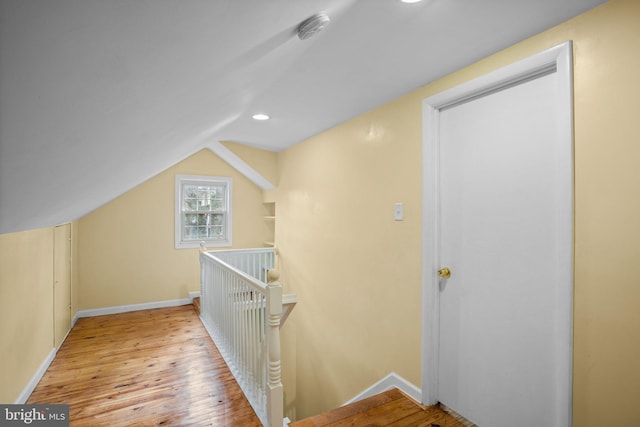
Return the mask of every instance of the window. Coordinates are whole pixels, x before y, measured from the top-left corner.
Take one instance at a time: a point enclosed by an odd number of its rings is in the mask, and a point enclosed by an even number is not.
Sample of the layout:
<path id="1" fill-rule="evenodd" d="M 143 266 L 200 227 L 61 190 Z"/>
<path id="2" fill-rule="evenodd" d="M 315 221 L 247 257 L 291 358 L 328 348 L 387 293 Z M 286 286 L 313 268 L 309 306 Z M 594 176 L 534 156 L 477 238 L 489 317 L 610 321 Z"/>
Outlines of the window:
<path id="1" fill-rule="evenodd" d="M 195 248 L 200 246 L 200 242 L 204 242 L 206 246 L 232 246 L 231 205 L 231 192 L 232 180 L 228 177 L 220 177 L 176 175 L 175 228 L 175 248 Z"/>

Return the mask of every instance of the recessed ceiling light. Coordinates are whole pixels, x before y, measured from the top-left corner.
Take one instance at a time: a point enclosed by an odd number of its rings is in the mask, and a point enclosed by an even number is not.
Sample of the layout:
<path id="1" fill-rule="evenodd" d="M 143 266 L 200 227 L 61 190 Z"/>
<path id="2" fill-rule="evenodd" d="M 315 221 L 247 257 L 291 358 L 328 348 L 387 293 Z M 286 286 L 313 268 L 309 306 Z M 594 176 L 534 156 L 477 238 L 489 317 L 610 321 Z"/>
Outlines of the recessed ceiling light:
<path id="1" fill-rule="evenodd" d="M 260 113 L 256 114 L 255 114 L 251 117 L 255 120 L 263 121 L 271 119 L 270 118 L 270 116 L 266 114 Z"/>
<path id="2" fill-rule="evenodd" d="M 400 0 L 404 3 L 416 3 L 421 1 L 423 0 Z"/>

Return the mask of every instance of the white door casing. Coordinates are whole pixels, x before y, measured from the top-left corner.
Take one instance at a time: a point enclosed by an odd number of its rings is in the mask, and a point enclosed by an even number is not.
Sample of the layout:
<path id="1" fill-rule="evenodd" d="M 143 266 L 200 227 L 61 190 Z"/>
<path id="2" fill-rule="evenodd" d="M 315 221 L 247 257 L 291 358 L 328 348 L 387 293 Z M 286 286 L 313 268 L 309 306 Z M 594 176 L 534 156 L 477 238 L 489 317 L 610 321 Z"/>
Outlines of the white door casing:
<path id="1" fill-rule="evenodd" d="M 545 372 L 541 377 L 541 388 L 552 386 L 552 408 L 536 408 L 550 412 L 550 425 L 571 425 L 572 343 L 573 175 L 572 94 L 572 51 L 570 41 L 425 100 L 423 104 L 423 261 L 423 403 L 432 404 L 458 394 L 457 386 L 461 380 L 493 382 L 492 371 L 473 373 L 474 359 L 460 359 L 466 369 L 452 369 L 458 361 L 439 361 L 442 353 L 450 355 L 451 349 L 462 349 L 465 354 L 485 336 L 462 337 L 440 336 L 441 327 L 451 332 L 451 322 L 473 322 L 482 312 L 492 335 L 475 357 L 491 358 L 490 349 L 498 351 L 493 362 L 518 372 L 518 363 L 528 364 L 525 358 L 536 343 L 521 344 L 524 354 L 515 351 L 512 356 L 522 360 L 510 366 L 509 353 L 499 348 L 502 341 L 494 339 L 502 317 L 507 317 L 504 307 L 511 310 L 519 308 L 492 303 L 483 313 L 483 292 L 492 290 L 486 284 L 481 288 L 463 287 L 459 281 L 464 277 L 466 287 L 471 275 L 481 277 L 478 265 L 482 265 L 488 277 L 517 279 L 519 268 L 528 279 L 536 269 L 553 268 L 536 279 L 548 286 L 540 288 L 546 294 L 533 297 L 530 307 L 537 307 L 525 322 L 527 326 L 539 316 L 535 328 L 540 336 L 551 335 L 545 345 L 546 355 L 537 367 Z M 525 95 L 533 102 L 527 108 L 548 113 L 554 123 L 537 137 L 553 139 L 542 150 L 539 163 L 531 153 L 531 170 L 525 171 L 513 167 L 523 153 L 516 150 L 508 154 L 498 142 L 473 148 L 488 150 L 488 152 L 467 153 L 470 147 L 443 146 L 443 140 L 451 141 L 458 137 L 458 131 L 474 131 L 473 124 L 465 122 L 465 114 L 481 115 L 493 111 L 482 103 L 491 98 L 507 103 L 506 92 L 517 92 L 532 89 L 536 95 Z M 505 241 L 476 231 L 486 224 L 488 230 L 500 229 L 510 208 L 496 207 L 492 198 L 476 194 L 491 187 L 491 180 L 502 175 L 507 182 L 515 178 L 504 174 L 526 175 L 517 179 L 533 179 L 535 172 L 550 182 L 539 184 L 554 190 L 540 198 L 524 198 L 523 203 L 533 206 L 550 205 L 522 221 L 534 221 L 538 213 L 546 218 L 553 241 L 551 246 L 544 246 L 544 236 L 536 243 L 535 227 L 511 227 L 514 237 L 528 240 L 541 250 L 543 261 L 519 263 L 516 257 L 504 267 L 501 259 L 491 259 L 491 243 L 499 247 Z M 512 396 L 490 392 L 488 383 L 480 396 L 469 399 L 454 397 L 454 402 L 475 414 L 484 397 L 508 400 Z M 461 186 L 441 175 L 446 171 L 461 177 L 468 172 L 473 180 L 495 168 L 497 175 L 484 181 L 479 179 L 470 186 Z M 452 278 L 441 283 L 436 271 L 445 265 L 440 262 L 454 263 Z M 470 253 L 488 255 L 485 263 L 481 257 L 467 257 L 467 264 L 455 259 L 462 249 L 475 249 Z M 460 220 L 452 206 L 470 207 L 477 211 Z M 446 188 L 472 190 L 474 194 L 458 195 L 446 194 Z M 471 299 L 476 306 L 457 307 L 461 296 Z M 510 292 L 510 288 L 495 288 L 500 299 Z M 501 336 L 510 342 L 520 340 L 512 333 Z M 483 334 L 481 325 L 479 330 L 467 329 L 463 332 Z M 551 89 L 548 99 L 541 99 L 545 89 Z M 491 161 L 491 155 L 500 156 L 495 166 Z M 532 329 L 519 332 L 528 339 Z M 513 409 L 517 412 L 519 404 L 514 396 Z M 466 378 L 451 378 L 454 371 Z M 483 209 L 482 200 L 486 197 L 488 210 Z M 483 212 L 492 224 L 483 223 Z M 512 112 L 510 107 L 505 109 L 505 118 Z M 514 247 L 514 254 L 527 252 Z M 515 396 L 519 394 L 515 385 L 511 392 Z M 542 280 L 546 273 L 552 280 Z M 511 403 L 502 400 L 503 408 Z M 481 125 L 486 116 L 476 121 Z M 539 380 L 531 377 L 528 384 Z M 440 312 L 442 303 L 447 308 Z"/>

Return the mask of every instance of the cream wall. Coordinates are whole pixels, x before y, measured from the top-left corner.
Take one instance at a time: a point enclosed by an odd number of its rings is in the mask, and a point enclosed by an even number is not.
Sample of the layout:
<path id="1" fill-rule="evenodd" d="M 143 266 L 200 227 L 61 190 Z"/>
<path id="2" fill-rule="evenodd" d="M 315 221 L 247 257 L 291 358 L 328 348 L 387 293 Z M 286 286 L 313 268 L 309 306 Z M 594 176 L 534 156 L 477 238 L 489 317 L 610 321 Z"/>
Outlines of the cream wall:
<path id="1" fill-rule="evenodd" d="M 276 236 L 285 291 L 297 293 L 300 302 L 283 328 L 287 411 L 299 418 L 339 405 L 393 370 L 419 386 L 420 372 L 421 99 L 571 38 L 574 42 L 575 72 L 575 269 L 574 426 L 640 425 L 640 286 L 640 198 L 640 119 L 640 1 L 618 0 L 602 6 L 278 154 L 275 174 L 276 155 L 233 144 L 226 145 L 267 177 L 279 181 L 279 189 L 264 196 L 277 202 Z M 263 221 L 262 192 L 207 150 L 180 163 L 75 223 L 73 310 L 181 298 L 198 287 L 197 251 L 173 249 L 173 180 L 176 173 L 226 175 L 234 176 L 234 247 L 260 245 L 270 231 Z M 13 402 L 51 349 L 53 339 L 52 316 L 53 230 L 49 228 L 0 236 L 0 402 Z M 393 222 L 394 202 L 405 202 L 405 221 Z"/>
<path id="2" fill-rule="evenodd" d="M 296 391 L 286 399 L 289 414 L 298 418 L 336 407 L 393 370 L 418 386 L 420 382 L 421 214 L 421 100 L 431 95 L 568 40 L 574 40 L 575 142 L 575 225 L 574 426 L 583 427 L 609 425 L 640 426 L 640 246 L 640 27 L 640 1 L 618 0 L 606 4 L 280 153 L 278 157 L 279 187 L 271 196 L 277 201 L 276 242 L 279 248 L 284 290 L 297 293 L 300 301 L 284 328 L 284 356 L 295 361 L 285 366 L 285 389 Z M 405 203 L 405 221 L 393 222 L 393 202 Z"/>
<path id="3" fill-rule="evenodd" d="M 0 235 L 0 403 L 14 403 L 29 381 L 53 348 L 53 227 Z"/>
<path id="4" fill-rule="evenodd" d="M 289 393 L 287 399 L 295 399 L 295 413 L 289 412 L 290 416 L 304 417 L 339 405 L 393 371 L 418 385 L 420 378 L 420 330 L 421 314 L 420 261 L 421 245 L 420 222 L 421 163 L 419 148 L 406 143 L 415 135 L 420 136 L 420 111 L 406 104 L 392 104 L 362 116 L 279 154 L 279 187 L 276 193 L 277 219 L 276 238 L 285 291 L 297 293 L 300 302 L 283 328 L 285 388 Z M 290 353 L 294 344 L 296 354 L 295 396 L 291 396 Z M 405 220 L 397 223 L 393 218 L 394 202 L 404 202 Z M 295 329 L 295 340 L 287 335 L 287 329 Z"/>
<path id="5" fill-rule="evenodd" d="M 269 227 L 263 219 L 265 213 L 261 190 L 209 150 L 202 150 L 84 217 L 78 221 L 78 254 L 79 308 L 87 309 L 187 298 L 189 291 L 199 291 L 199 270 L 198 249 L 174 249 L 174 220 L 175 176 L 179 174 L 229 176 L 233 178 L 233 248 L 260 247 L 265 240 L 271 240 Z M 265 151 L 227 143 L 228 148 L 239 151 L 245 161 L 267 176 L 275 175 L 276 155 Z"/>

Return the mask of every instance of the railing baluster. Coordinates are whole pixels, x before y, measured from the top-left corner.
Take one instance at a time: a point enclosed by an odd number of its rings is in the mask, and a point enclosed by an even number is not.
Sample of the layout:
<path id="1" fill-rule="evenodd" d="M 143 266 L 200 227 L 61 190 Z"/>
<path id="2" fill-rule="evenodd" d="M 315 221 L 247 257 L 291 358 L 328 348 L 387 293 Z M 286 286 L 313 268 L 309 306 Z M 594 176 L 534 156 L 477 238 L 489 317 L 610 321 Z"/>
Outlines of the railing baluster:
<path id="1" fill-rule="evenodd" d="M 201 318 L 232 372 L 263 424 L 269 426 L 281 426 L 283 415 L 283 396 L 281 380 L 279 327 L 282 310 L 282 288 L 277 282 L 266 285 L 267 270 L 274 267 L 274 254 L 271 248 L 262 249 L 201 252 L 201 263 Z"/>

